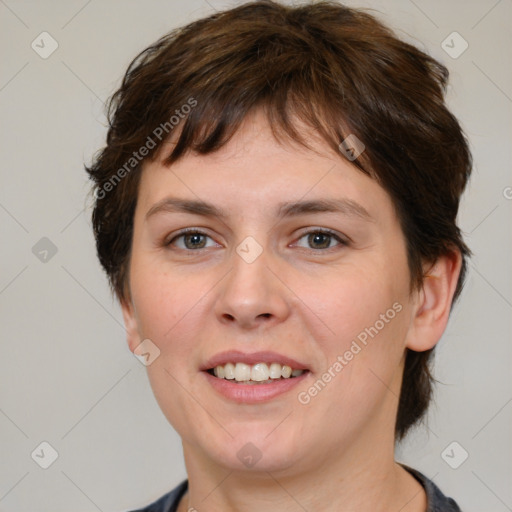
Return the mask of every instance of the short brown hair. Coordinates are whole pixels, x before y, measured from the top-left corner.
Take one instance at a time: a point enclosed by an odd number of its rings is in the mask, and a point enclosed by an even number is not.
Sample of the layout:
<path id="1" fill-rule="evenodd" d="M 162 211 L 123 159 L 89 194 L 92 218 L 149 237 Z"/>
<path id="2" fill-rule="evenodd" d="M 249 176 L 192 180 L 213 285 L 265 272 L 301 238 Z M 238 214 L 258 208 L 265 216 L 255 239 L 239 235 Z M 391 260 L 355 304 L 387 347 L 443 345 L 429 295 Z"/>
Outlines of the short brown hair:
<path id="1" fill-rule="evenodd" d="M 93 223 L 98 255 L 116 295 L 122 301 L 129 299 L 128 277 L 134 214 L 142 163 L 156 151 L 172 128 L 171 116 L 179 118 L 180 130 L 174 148 L 165 161 L 170 165 L 191 150 L 203 154 L 214 152 L 228 142 L 248 114 L 256 108 L 264 109 L 276 138 L 287 137 L 309 147 L 297 129 L 297 120 L 314 129 L 341 156 L 338 145 L 351 133 L 365 145 L 365 151 L 351 163 L 376 180 L 391 196 L 406 240 L 412 290 L 421 288 L 424 276 L 423 265 L 435 262 L 441 256 L 458 250 L 462 256 L 462 266 L 454 298 L 461 293 L 470 252 L 456 223 L 459 201 L 471 172 L 472 160 L 467 141 L 456 118 L 446 108 L 444 97 L 449 71 L 433 58 L 397 37 L 370 14 L 332 2 L 309 3 L 294 8 L 269 1 L 255 1 L 210 16 L 173 31 L 139 54 L 131 63 L 121 85 L 110 100 L 108 111 L 109 127 L 106 145 L 86 169 L 94 183 L 95 199 Z M 432 351 L 414 352 L 408 348 L 394 436 L 399 441 L 426 412 L 432 393 L 433 378 L 428 367 Z"/>

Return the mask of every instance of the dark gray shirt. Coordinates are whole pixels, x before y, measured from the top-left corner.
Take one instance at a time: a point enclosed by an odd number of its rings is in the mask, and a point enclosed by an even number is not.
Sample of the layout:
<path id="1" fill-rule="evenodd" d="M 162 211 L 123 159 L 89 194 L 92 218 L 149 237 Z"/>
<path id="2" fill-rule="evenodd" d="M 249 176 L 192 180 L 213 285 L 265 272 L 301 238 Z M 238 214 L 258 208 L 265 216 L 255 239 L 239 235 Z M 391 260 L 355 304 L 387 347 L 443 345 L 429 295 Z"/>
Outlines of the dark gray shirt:
<path id="1" fill-rule="evenodd" d="M 424 487 L 427 498 L 427 512 L 462 512 L 453 499 L 446 497 L 432 481 L 418 471 L 402 464 L 402 466 L 412 474 L 420 483 Z M 188 480 L 185 480 L 174 489 L 156 501 L 144 508 L 131 512 L 176 512 L 180 500 L 188 489 Z"/>

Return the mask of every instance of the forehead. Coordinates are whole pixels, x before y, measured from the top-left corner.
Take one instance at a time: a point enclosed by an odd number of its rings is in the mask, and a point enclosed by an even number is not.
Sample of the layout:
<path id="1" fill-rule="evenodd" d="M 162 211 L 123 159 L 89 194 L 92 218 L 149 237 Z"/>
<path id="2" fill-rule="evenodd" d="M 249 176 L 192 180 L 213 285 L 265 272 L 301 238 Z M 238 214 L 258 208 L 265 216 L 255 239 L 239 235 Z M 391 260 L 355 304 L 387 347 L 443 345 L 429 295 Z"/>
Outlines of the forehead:
<path id="1" fill-rule="evenodd" d="M 217 207 L 217 211 L 242 210 L 248 211 L 254 206 L 265 203 L 266 208 L 277 204 L 276 213 L 282 212 L 283 203 L 300 200 L 311 201 L 323 199 L 333 202 L 342 199 L 349 210 L 352 202 L 352 210 L 378 218 L 386 211 L 390 215 L 393 208 L 390 197 L 378 183 L 337 153 L 313 130 L 302 127 L 304 138 L 310 149 L 284 136 L 276 139 L 266 118 L 260 111 L 246 118 L 239 129 L 229 141 L 218 150 L 202 155 L 189 151 L 176 162 L 170 165 L 164 164 L 165 156 L 172 151 L 177 134 L 163 144 L 153 161 L 148 161 L 144 163 L 139 192 L 139 203 L 146 213 L 170 196 L 206 203 Z"/>

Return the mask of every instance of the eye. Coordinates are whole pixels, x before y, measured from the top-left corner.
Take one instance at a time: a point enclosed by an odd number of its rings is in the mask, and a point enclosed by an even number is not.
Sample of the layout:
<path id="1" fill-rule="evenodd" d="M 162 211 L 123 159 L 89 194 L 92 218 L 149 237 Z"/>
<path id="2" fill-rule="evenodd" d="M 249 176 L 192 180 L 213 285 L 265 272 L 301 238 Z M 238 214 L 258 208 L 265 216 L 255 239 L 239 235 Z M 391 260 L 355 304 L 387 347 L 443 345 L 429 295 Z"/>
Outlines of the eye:
<path id="1" fill-rule="evenodd" d="M 203 232 L 196 229 L 189 229 L 185 230 L 173 237 L 170 241 L 166 243 L 167 247 L 173 245 L 180 249 L 187 250 L 192 250 L 203 249 L 209 247 L 205 244 L 207 243 L 206 239 L 212 239 L 207 234 Z M 183 242 L 183 246 L 177 243 L 181 238 Z M 211 247 L 212 245 L 208 246 Z"/>
<path id="2" fill-rule="evenodd" d="M 307 237 L 307 244 L 310 246 L 306 248 L 316 249 L 320 250 L 333 248 L 330 242 L 336 241 L 342 246 L 348 245 L 348 242 L 344 240 L 339 236 L 333 232 L 327 230 L 323 230 L 317 229 L 306 232 L 298 239 L 300 240 Z"/>
<path id="3" fill-rule="evenodd" d="M 209 235 L 195 228 L 188 228 L 178 233 L 169 241 L 164 244 L 167 246 L 174 246 L 179 249 L 192 251 L 212 247 L 219 246 L 214 241 L 213 244 L 207 245 L 207 239 L 213 240 Z M 332 249 L 337 245 L 332 242 L 337 242 L 339 246 L 347 246 L 348 242 L 335 233 L 325 229 L 315 229 L 302 234 L 298 240 L 306 239 L 307 246 L 296 243 L 302 247 L 319 250 Z"/>

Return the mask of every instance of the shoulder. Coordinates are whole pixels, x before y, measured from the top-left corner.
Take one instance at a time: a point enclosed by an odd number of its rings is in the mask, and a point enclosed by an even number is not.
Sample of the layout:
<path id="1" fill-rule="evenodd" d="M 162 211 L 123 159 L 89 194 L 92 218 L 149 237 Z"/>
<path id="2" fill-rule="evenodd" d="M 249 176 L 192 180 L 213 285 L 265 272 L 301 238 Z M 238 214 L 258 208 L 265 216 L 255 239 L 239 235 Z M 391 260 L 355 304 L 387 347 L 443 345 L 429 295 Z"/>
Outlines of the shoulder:
<path id="1" fill-rule="evenodd" d="M 461 512 L 461 510 L 457 504 L 452 498 L 446 497 L 433 481 L 428 478 L 420 472 L 403 464 L 400 465 L 414 476 L 420 483 L 424 487 L 427 498 L 428 507 L 427 512 Z"/>
<path id="2" fill-rule="evenodd" d="M 160 498 L 147 506 L 146 507 L 131 511 L 129 512 L 175 512 L 177 508 L 179 502 L 181 498 L 187 490 L 188 486 L 188 480 L 186 480 L 181 483 L 175 488 L 168 493 L 164 495 Z"/>

